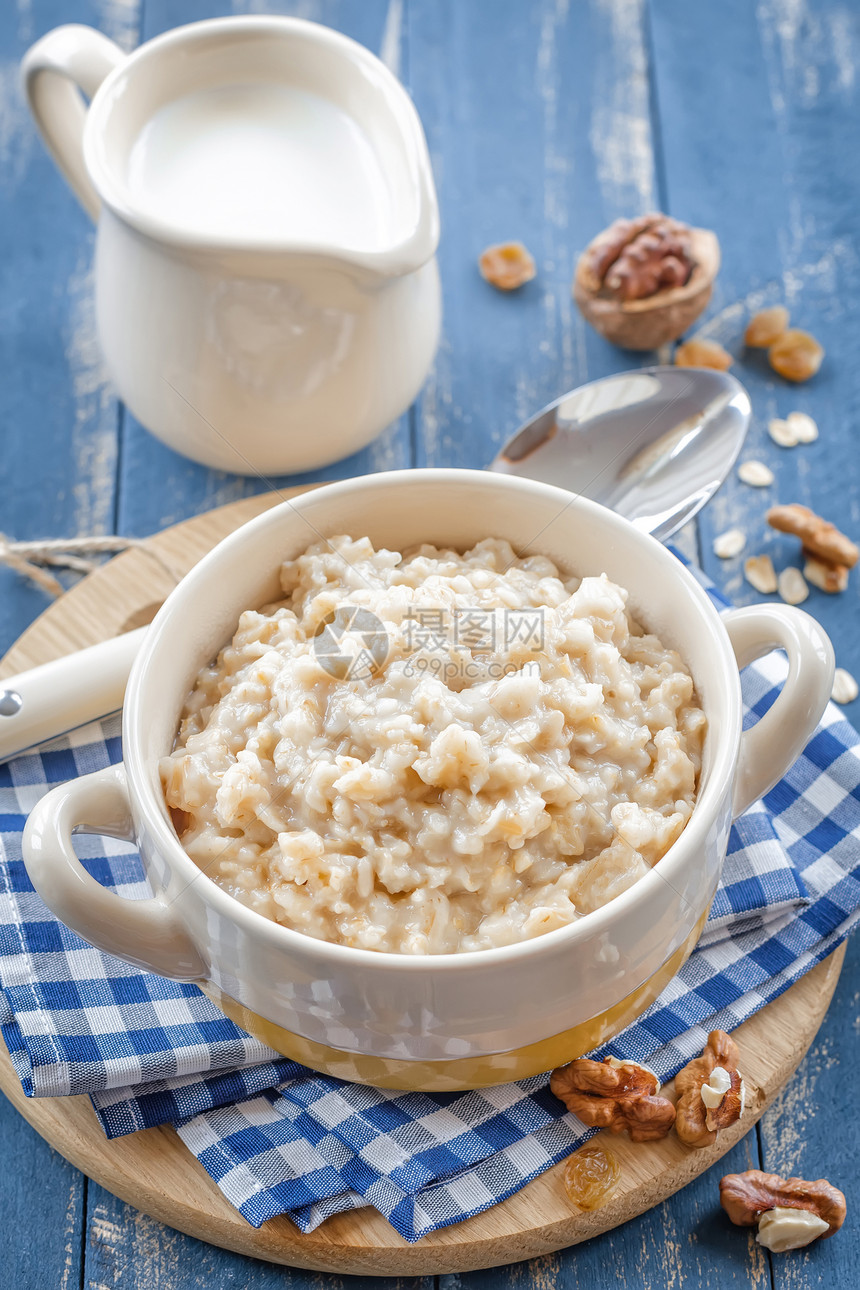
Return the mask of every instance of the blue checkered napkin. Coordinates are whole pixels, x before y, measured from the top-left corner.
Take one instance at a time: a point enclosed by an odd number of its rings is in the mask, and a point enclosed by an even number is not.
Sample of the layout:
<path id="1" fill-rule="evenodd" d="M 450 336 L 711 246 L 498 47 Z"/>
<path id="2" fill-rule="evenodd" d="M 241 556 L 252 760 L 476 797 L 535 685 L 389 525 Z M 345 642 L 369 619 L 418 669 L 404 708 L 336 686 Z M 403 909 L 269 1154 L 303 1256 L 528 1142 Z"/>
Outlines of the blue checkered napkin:
<path id="1" fill-rule="evenodd" d="M 87 947 L 49 915 L 30 887 L 20 859 L 20 833 L 26 813 L 50 784 L 118 759 L 116 726 L 80 732 L 0 769 L 0 1024 L 25 1088 L 34 1095 L 89 1091 L 109 1134 L 176 1119 L 182 1138 L 245 1217 L 254 1224 L 285 1212 L 305 1231 L 337 1211 L 371 1203 L 409 1240 L 497 1204 L 590 1135 L 549 1093 L 545 1077 L 482 1092 L 433 1096 L 376 1091 L 323 1078 L 275 1055 L 239 1031 L 194 989 L 155 978 Z M 730 1030 L 837 946 L 856 920 L 860 897 L 857 868 L 860 827 L 860 738 L 832 707 L 804 756 L 764 802 L 737 823 L 707 938 L 649 1012 L 610 1046 L 616 1054 L 645 1060 L 667 1077 L 700 1048 L 715 1023 Z M 101 881 L 131 898 L 147 894 L 136 859 L 121 843 L 81 836 L 86 863 Z M 746 671 L 744 689 L 750 709 L 759 714 L 770 705 L 784 670 L 775 657 Z"/>
<path id="2" fill-rule="evenodd" d="M 761 929 L 777 923 L 809 901 L 808 893 L 797 868 L 789 861 L 776 833 L 772 814 L 764 802 L 758 802 L 736 821 L 731 831 L 727 857 L 721 880 L 711 908 L 705 930 L 699 942 L 701 948 L 730 936 L 737 938 L 742 932 Z"/>

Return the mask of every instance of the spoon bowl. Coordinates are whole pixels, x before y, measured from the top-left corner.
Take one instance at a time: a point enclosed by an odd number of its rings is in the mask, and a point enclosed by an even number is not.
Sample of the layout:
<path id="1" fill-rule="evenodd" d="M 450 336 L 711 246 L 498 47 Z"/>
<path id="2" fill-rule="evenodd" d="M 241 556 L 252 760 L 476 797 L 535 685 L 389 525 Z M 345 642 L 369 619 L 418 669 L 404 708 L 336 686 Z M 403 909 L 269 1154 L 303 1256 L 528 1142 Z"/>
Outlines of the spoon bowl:
<path id="1" fill-rule="evenodd" d="M 549 404 L 521 427 L 491 463 L 489 470 L 522 476 L 562 487 L 605 505 L 660 540 L 665 540 L 698 512 L 722 484 L 738 456 L 748 429 L 752 407 L 746 390 L 733 376 L 721 371 L 663 366 L 636 370 L 602 378 L 578 388 Z"/>

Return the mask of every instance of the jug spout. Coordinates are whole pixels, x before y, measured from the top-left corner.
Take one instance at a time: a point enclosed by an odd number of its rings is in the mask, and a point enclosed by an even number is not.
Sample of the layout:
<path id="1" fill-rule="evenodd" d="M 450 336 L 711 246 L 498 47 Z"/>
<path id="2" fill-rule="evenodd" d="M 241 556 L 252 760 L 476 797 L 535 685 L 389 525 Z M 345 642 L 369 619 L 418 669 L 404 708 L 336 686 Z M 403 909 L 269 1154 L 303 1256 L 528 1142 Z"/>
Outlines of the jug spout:
<path id="1" fill-rule="evenodd" d="M 339 261 L 345 270 L 355 272 L 368 283 L 375 278 L 381 281 L 414 273 L 432 260 L 438 247 L 440 232 L 440 222 L 437 198 L 428 159 L 425 167 L 416 167 L 414 198 L 415 214 L 410 226 L 402 231 L 401 236 L 377 247 L 361 248 L 344 247 L 338 250 L 332 247 L 330 253 L 331 258 Z"/>
<path id="2" fill-rule="evenodd" d="M 324 217 L 312 227 L 319 251 L 324 240 L 329 257 L 367 281 L 401 277 L 418 271 L 435 256 L 440 236 L 439 209 L 427 143 L 419 116 L 407 92 L 390 70 L 365 47 L 330 29 L 292 19 L 296 33 L 309 39 L 303 50 L 302 85 L 339 111 L 339 120 L 320 115 L 316 141 L 330 171 L 340 179 L 330 190 L 323 172 L 321 186 L 332 193 L 332 220 Z M 300 239 L 295 238 L 292 249 L 298 252 Z"/>
<path id="3" fill-rule="evenodd" d="M 434 258 L 440 237 L 439 209 L 426 139 L 415 107 L 401 84 L 383 64 L 365 48 L 331 30 L 292 20 L 296 28 L 312 30 L 313 42 L 306 46 L 301 83 L 272 90 L 272 95 L 297 94 L 295 118 L 306 173 L 299 167 L 295 183 L 296 199 L 284 224 L 271 224 L 263 231 L 246 225 L 247 249 L 277 250 L 284 256 L 324 262 L 366 285 L 414 274 Z M 336 61 L 322 56 L 337 52 Z"/>
<path id="4" fill-rule="evenodd" d="M 439 208 L 426 139 L 417 112 L 403 87 L 383 65 L 374 59 L 387 93 L 370 97 L 365 104 L 353 102 L 352 109 L 357 129 L 363 134 L 368 146 L 368 163 L 364 172 L 364 199 L 356 202 L 339 247 L 332 239 L 329 253 L 345 267 L 360 271 L 362 277 L 385 279 L 412 274 L 430 261 L 436 253 L 440 235 Z"/>

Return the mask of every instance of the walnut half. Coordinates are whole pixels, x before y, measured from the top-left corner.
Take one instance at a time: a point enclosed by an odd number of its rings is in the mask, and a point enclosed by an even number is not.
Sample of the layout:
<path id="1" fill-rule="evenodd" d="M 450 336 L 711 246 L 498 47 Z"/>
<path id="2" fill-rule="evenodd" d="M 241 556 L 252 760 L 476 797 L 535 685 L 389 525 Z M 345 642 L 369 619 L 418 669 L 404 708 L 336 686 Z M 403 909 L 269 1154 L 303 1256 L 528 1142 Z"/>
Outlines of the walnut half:
<path id="1" fill-rule="evenodd" d="M 633 1062 L 623 1062 L 609 1056 L 600 1063 L 583 1057 L 552 1071 L 550 1089 L 569 1110 L 587 1125 L 619 1134 L 626 1130 L 634 1142 L 666 1138 L 675 1120 L 675 1108 L 667 1098 L 659 1097 L 660 1081 L 654 1072 Z"/>
<path id="2" fill-rule="evenodd" d="M 745 1096 L 744 1084 L 738 1069 L 739 1053 L 736 1045 L 729 1035 L 720 1030 L 714 1030 L 709 1036 L 707 1045 L 700 1057 L 690 1061 L 676 1076 L 675 1087 L 678 1097 L 677 1104 L 676 1133 L 685 1144 L 692 1147 L 707 1147 L 715 1141 L 719 1130 L 736 1122 L 743 1113 Z"/>
<path id="3" fill-rule="evenodd" d="M 698 318 L 708 303 L 720 261 L 719 242 L 711 231 L 691 227 L 656 211 L 633 219 L 618 219 L 591 242 L 578 260 L 572 293 L 584 317 L 607 339 L 620 346 L 636 350 L 650 350 L 678 337 Z"/>
<path id="4" fill-rule="evenodd" d="M 775 1253 L 804 1246 L 818 1238 L 831 1236 L 841 1227 L 846 1215 L 846 1203 L 844 1194 L 824 1179 L 809 1181 L 794 1177 L 786 1178 L 756 1170 L 750 1170 L 743 1173 L 724 1176 L 720 1182 L 720 1203 L 732 1222 L 740 1226 L 758 1226 L 757 1241 Z"/>
<path id="5" fill-rule="evenodd" d="M 687 282 L 693 269 L 691 230 L 687 225 L 659 213 L 652 213 L 632 220 L 618 219 L 589 248 L 588 268 L 595 278 L 607 291 L 623 301 L 646 298 L 653 295 L 662 288 L 684 286 Z"/>

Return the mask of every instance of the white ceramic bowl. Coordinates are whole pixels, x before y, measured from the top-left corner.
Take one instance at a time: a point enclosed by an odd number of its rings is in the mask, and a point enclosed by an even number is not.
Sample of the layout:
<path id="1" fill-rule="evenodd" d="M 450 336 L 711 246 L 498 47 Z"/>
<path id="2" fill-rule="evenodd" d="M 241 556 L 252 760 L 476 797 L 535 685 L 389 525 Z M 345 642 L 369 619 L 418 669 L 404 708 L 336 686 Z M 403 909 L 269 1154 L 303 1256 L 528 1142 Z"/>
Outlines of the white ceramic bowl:
<path id="1" fill-rule="evenodd" d="M 771 787 L 793 761 L 815 727 L 829 695 L 834 664 L 829 640 L 816 622 L 800 610 L 769 604 L 718 614 L 695 579 L 664 547 L 603 507 L 547 485 L 481 471 L 417 470 L 376 475 L 331 485 L 276 507 L 241 528 L 200 562 L 168 599 L 152 625 L 129 681 L 124 712 L 124 765 L 84 777 L 49 792 L 30 817 L 24 840 L 25 862 L 34 885 L 56 915 L 96 946 L 166 976 L 196 981 L 235 1020 L 282 1052 L 335 1075 L 393 1087 L 454 1088 L 496 1083 L 550 1068 L 610 1037 L 647 1007 L 691 951 L 700 933 L 719 878 L 732 818 Z M 368 534 L 375 544 L 401 549 L 424 540 L 465 549 L 486 536 L 505 536 L 517 549 L 543 553 L 574 574 L 605 573 L 628 589 L 633 613 L 680 653 L 690 668 L 709 723 L 698 799 L 684 833 L 654 869 L 622 895 L 574 924 L 521 944 L 466 954 L 419 957 L 371 952 L 322 942 L 269 921 L 235 900 L 200 871 L 182 849 L 165 807 L 156 764 L 173 744 L 180 711 L 198 670 L 230 638 L 241 611 L 277 597 L 279 565 L 325 534 Z M 74 828 L 135 839 L 155 895 L 149 901 L 126 902 L 88 877 L 73 853 Z M 781 696 L 756 726 L 744 734 L 738 668 L 775 647 L 786 649 L 791 667 Z"/>

